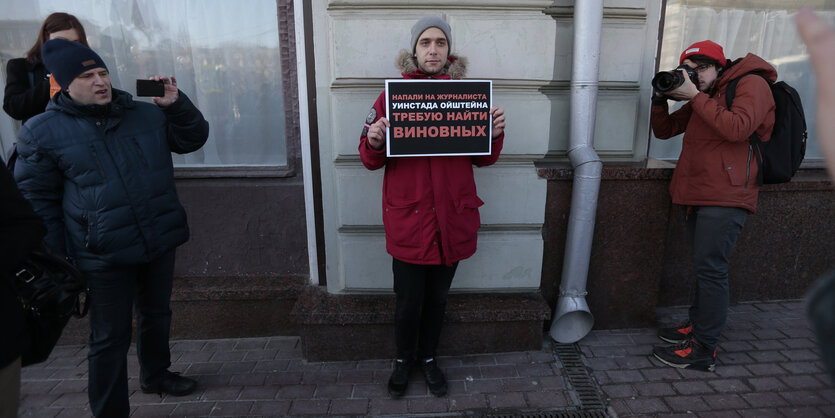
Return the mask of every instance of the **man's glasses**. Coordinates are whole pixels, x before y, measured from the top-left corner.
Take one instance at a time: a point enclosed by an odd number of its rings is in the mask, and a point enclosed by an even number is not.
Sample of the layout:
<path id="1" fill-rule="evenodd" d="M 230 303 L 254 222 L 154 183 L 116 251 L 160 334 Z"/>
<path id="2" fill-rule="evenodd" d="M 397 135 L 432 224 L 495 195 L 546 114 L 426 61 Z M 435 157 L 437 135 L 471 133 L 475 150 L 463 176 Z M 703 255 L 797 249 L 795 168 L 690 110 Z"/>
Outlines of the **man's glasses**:
<path id="1" fill-rule="evenodd" d="M 701 64 L 703 65 L 699 65 L 692 69 L 698 73 L 701 73 L 713 66 L 710 64 Z"/>

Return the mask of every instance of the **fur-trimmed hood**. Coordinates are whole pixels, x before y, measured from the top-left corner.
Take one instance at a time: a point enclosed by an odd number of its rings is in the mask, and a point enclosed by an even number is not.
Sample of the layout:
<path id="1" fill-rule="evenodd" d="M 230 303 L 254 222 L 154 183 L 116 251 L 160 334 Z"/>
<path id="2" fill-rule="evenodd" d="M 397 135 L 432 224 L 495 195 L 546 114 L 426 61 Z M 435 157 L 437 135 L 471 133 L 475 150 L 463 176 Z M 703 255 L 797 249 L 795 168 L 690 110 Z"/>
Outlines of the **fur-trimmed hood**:
<path id="1" fill-rule="evenodd" d="M 448 61 L 441 74 L 448 74 L 451 79 L 463 79 L 466 75 L 467 59 L 464 57 L 460 57 L 452 54 L 448 57 Z M 407 50 L 403 49 L 398 55 L 395 62 L 396 67 L 400 70 L 401 74 L 405 76 L 419 71 L 422 75 L 422 71 L 418 68 L 414 55 Z"/>

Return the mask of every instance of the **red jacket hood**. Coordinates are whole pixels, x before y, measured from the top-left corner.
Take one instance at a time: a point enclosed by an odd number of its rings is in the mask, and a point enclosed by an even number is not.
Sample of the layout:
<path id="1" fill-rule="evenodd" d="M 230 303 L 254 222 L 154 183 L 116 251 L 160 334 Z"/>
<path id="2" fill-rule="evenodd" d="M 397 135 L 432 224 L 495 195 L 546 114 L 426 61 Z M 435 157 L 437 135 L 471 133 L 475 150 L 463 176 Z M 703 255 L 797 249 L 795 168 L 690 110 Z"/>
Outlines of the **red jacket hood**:
<path id="1" fill-rule="evenodd" d="M 713 85 L 709 93 L 712 97 L 716 91 L 724 91 L 725 87 L 733 80 L 747 73 L 754 72 L 762 74 L 772 82 L 776 81 L 778 75 L 776 69 L 770 64 L 759 56 L 749 53 L 745 57 L 739 58 L 730 63 L 729 67 L 725 69 Z"/>

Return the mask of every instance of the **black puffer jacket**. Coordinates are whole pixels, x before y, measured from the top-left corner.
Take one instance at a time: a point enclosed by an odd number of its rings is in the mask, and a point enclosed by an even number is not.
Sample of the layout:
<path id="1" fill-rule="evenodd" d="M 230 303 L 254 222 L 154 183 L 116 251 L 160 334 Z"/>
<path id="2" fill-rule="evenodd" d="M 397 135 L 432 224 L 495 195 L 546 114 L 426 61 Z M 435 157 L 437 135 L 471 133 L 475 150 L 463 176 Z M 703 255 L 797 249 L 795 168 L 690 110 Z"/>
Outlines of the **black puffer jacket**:
<path id="1" fill-rule="evenodd" d="M 30 119 L 20 130 L 18 148 L 20 157 L 15 168 L 15 177 L 24 196 L 30 200 L 48 228 L 47 243 L 57 250 L 62 250 L 74 258 L 82 270 L 106 269 L 110 266 L 149 262 L 186 241 L 189 235 L 184 208 L 179 201 L 174 184 L 171 152 L 186 153 L 199 149 L 208 138 L 208 123 L 200 112 L 181 91 L 176 102 L 164 109 L 150 103 L 134 101 L 129 93 L 113 89 L 113 101 L 106 106 L 77 104 L 63 91 L 51 100 L 45 112 Z"/>
<path id="2" fill-rule="evenodd" d="M 23 198 L 6 166 L 0 163 L 0 319 L 0 337 L 3 341 L 0 345 L 0 368 L 5 367 L 20 355 L 22 337 L 24 326 L 23 310 L 17 298 L 12 282 L 13 269 L 18 266 L 31 251 L 35 249 L 44 237 L 46 230 L 40 218 L 36 215 L 28 201 Z"/>

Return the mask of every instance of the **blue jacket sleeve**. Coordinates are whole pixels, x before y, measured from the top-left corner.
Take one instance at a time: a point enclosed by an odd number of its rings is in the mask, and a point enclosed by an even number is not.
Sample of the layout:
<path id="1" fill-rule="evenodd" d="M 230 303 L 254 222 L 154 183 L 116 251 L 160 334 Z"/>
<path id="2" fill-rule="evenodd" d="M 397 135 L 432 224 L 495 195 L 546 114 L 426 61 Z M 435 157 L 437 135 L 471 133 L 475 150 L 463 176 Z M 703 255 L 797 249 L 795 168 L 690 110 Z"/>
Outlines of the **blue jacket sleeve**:
<path id="1" fill-rule="evenodd" d="M 21 193 L 32 205 L 36 213 L 40 216 L 47 228 L 46 243 L 61 254 L 67 254 L 64 221 L 62 204 L 63 196 L 63 176 L 56 162 L 49 154 L 48 150 L 41 149 L 33 137 L 32 133 L 25 126 L 21 128 L 17 147 L 19 155 L 14 168 L 14 176 Z"/>
<path id="2" fill-rule="evenodd" d="M 208 138 L 209 130 L 209 125 L 202 114 L 183 92 L 179 90 L 179 97 L 174 103 L 167 107 L 162 109 L 167 119 L 168 124 L 167 131 L 167 138 L 170 149 L 174 152 L 181 154 L 189 153 L 200 149 L 205 143 Z"/>

